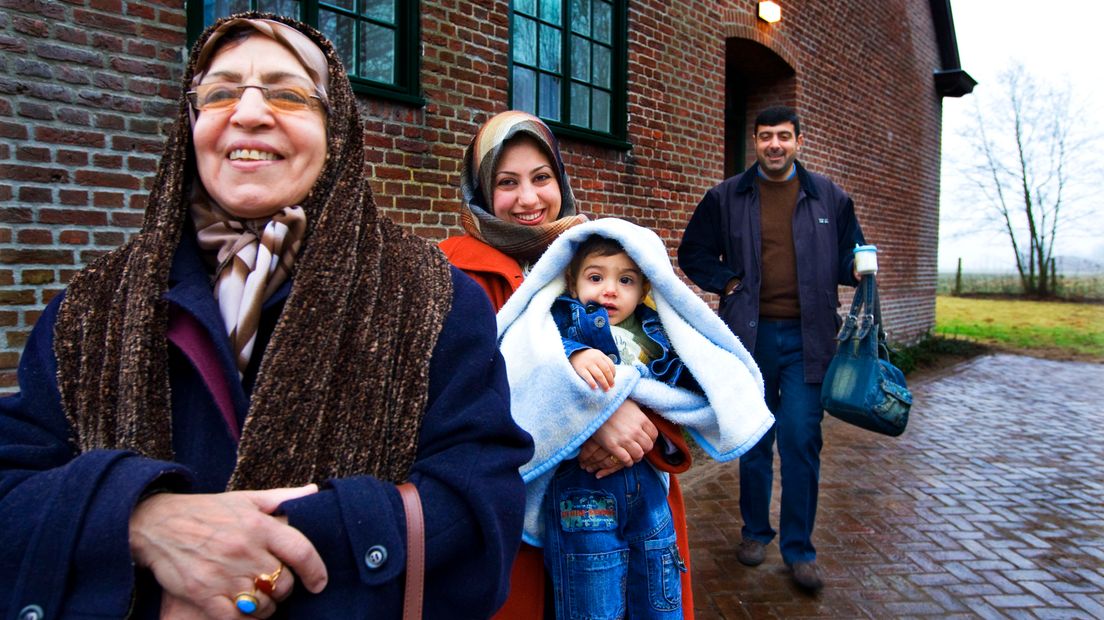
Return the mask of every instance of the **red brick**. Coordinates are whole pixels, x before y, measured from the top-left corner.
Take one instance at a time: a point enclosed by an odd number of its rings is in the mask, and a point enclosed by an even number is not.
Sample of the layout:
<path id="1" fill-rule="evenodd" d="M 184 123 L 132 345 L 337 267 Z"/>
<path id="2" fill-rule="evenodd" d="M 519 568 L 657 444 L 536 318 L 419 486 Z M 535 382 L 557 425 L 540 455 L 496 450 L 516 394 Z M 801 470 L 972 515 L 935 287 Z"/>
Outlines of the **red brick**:
<path id="1" fill-rule="evenodd" d="M 69 171 L 63 168 L 57 168 L 40 166 L 0 164 L 0 177 L 9 180 L 24 182 L 47 183 L 61 183 L 69 181 Z"/>
<path id="2" fill-rule="evenodd" d="M 78 151 L 63 149 L 56 150 L 56 163 L 69 167 L 81 167 L 88 164 L 88 153 L 83 151 Z"/>
<path id="3" fill-rule="evenodd" d="M 29 305 L 36 302 L 36 296 L 33 289 L 22 289 L 18 290 L 0 290 L 0 305 L 7 306 Z"/>
<path id="4" fill-rule="evenodd" d="M 114 14 L 118 14 L 123 12 L 123 3 L 119 0 L 89 0 L 87 7 L 100 11 L 105 11 Z"/>
<path id="5" fill-rule="evenodd" d="M 81 225 L 92 226 L 105 225 L 107 222 L 107 214 L 101 211 L 80 210 L 70 209 L 40 209 L 38 216 L 38 222 L 46 224 Z"/>
<path id="6" fill-rule="evenodd" d="M 27 128 L 23 125 L 18 123 L 13 123 L 0 121 L 0 138 L 6 138 L 20 140 L 24 140 L 27 138 L 28 134 Z"/>
<path id="7" fill-rule="evenodd" d="M 126 240 L 123 233 L 114 231 L 98 231 L 94 233 L 94 238 L 93 240 L 95 245 L 113 247 L 121 245 Z M 87 241 L 81 243 L 87 243 Z"/>
<path id="8" fill-rule="evenodd" d="M 122 157 L 118 155 L 97 154 L 93 154 L 92 165 L 99 168 L 121 168 L 123 163 Z"/>
<path id="9" fill-rule="evenodd" d="M 89 243 L 89 234 L 87 231 L 79 230 L 66 230 L 59 233 L 59 243 L 70 245 L 83 245 Z"/>
<path id="10" fill-rule="evenodd" d="M 132 21 L 117 15 L 110 15 L 77 9 L 73 10 L 73 18 L 75 23 L 94 29 L 104 29 L 123 34 L 132 36 L 138 33 L 138 26 Z"/>
<path id="11" fill-rule="evenodd" d="M 66 130 L 53 127 L 36 127 L 34 133 L 35 139 L 43 142 L 94 147 L 101 148 L 105 145 L 105 142 L 103 134 L 93 132 Z"/>
<path id="12" fill-rule="evenodd" d="M 9 330 L 5 332 L 7 346 L 14 348 L 23 348 L 25 345 L 30 332 L 29 330 Z"/>
<path id="13" fill-rule="evenodd" d="M 138 178 L 132 175 L 117 173 L 112 173 L 90 170 L 77 170 L 75 180 L 79 185 L 98 187 L 111 187 L 134 190 L 139 189 L 140 184 Z"/>
<path id="14" fill-rule="evenodd" d="M 49 149 L 31 146 L 18 146 L 16 153 L 17 157 L 20 161 L 27 162 L 49 162 L 51 159 L 51 153 Z"/>
<path id="15" fill-rule="evenodd" d="M 59 200 L 61 204 L 71 206 L 78 206 L 87 205 L 89 200 L 88 191 L 62 189 L 59 193 Z"/>
<path id="16" fill-rule="evenodd" d="M 25 285 L 40 285 L 53 283 L 56 278 L 53 270 L 41 269 L 27 269 L 22 272 L 21 277 L 21 283 Z"/>
<path id="17" fill-rule="evenodd" d="M 23 223 L 32 222 L 34 217 L 33 212 L 29 209 L 18 207 L 0 207 L 0 222 L 13 223 Z"/>
<path id="18" fill-rule="evenodd" d="M 95 192 L 93 195 L 93 206 L 100 208 L 123 208 L 126 194 L 115 192 Z"/>
<path id="19" fill-rule="evenodd" d="M 17 243 L 27 245 L 47 245 L 52 243 L 53 237 L 50 230 L 38 229 L 23 229 L 18 231 L 16 239 Z"/>

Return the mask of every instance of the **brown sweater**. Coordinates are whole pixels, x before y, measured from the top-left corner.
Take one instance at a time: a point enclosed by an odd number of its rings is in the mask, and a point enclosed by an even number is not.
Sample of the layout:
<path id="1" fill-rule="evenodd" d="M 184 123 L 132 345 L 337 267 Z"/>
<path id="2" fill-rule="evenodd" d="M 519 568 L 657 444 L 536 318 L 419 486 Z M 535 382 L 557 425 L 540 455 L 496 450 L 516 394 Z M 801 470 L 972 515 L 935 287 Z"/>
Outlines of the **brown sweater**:
<path id="1" fill-rule="evenodd" d="M 762 282 L 760 292 L 760 317 L 772 319 L 800 319 L 800 307 L 798 295 L 797 275 L 792 223 L 799 189 L 799 180 L 795 175 L 785 181 L 777 182 L 759 177 L 758 182 L 760 205 Z"/>

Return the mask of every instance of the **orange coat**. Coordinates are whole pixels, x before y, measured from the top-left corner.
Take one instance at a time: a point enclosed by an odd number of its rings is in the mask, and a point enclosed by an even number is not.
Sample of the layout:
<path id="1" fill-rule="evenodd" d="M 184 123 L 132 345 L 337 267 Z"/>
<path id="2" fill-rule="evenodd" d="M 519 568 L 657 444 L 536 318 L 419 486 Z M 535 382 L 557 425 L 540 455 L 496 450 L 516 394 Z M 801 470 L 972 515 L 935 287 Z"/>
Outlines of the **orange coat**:
<path id="1" fill-rule="evenodd" d="M 454 266 L 463 271 L 483 287 L 497 312 L 525 279 L 517 261 L 489 245 L 469 235 L 446 239 L 438 245 Z M 687 567 L 681 578 L 684 619 L 690 620 L 694 618 L 691 584 L 690 559 L 685 508 L 681 491 L 676 474 L 686 471 L 692 465 L 689 450 L 679 426 L 649 412 L 649 417 L 664 436 L 678 448 L 676 455 L 665 457 L 655 448 L 645 457 L 659 469 L 671 473 L 668 500 L 672 514 L 679 551 Z M 504 605 L 493 618 L 497 620 L 539 620 L 543 618 L 546 581 L 542 549 L 522 543 L 512 570 L 510 592 Z"/>

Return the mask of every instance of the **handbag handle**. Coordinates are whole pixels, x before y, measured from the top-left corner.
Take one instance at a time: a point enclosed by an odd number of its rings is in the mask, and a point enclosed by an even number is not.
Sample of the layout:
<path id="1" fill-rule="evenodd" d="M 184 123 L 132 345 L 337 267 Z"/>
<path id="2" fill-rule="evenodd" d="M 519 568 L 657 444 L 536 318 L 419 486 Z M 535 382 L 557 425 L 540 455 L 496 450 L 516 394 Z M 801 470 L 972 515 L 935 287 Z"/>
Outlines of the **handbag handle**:
<path id="1" fill-rule="evenodd" d="M 425 550 L 424 516 L 420 499 L 417 489 L 412 483 L 408 482 L 397 486 L 401 497 L 406 517 L 407 537 L 407 565 L 403 607 L 403 620 L 421 620 L 424 590 Z"/>
<path id="2" fill-rule="evenodd" d="M 836 337 L 837 341 L 849 340 L 853 337 L 857 337 L 861 340 L 875 324 L 880 326 L 880 303 L 873 274 L 868 274 L 860 280 L 853 297 L 849 313 L 845 319 Z"/>
<path id="3" fill-rule="evenodd" d="M 880 296 L 877 289 L 876 278 L 874 274 L 867 274 L 859 284 L 864 290 L 864 298 L 865 309 L 872 317 L 874 329 L 876 329 L 876 345 L 878 357 L 890 361 L 886 333 L 883 328 L 882 316 L 880 302 Z M 858 298 L 858 292 L 855 297 Z"/>

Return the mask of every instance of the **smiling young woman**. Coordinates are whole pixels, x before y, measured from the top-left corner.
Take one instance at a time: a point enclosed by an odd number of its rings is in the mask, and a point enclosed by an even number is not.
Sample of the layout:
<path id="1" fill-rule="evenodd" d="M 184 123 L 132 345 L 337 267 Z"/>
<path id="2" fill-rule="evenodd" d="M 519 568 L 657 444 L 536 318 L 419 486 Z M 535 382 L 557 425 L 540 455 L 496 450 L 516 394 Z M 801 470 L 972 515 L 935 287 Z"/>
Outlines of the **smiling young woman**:
<path id="1" fill-rule="evenodd" d="M 493 213 L 499 219 L 524 226 L 537 226 L 557 219 L 561 211 L 562 191 L 550 159 L 535 139 L 522 135 L 504 149 L 495 171 L 493 198 Z"/>

